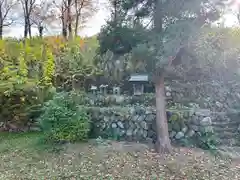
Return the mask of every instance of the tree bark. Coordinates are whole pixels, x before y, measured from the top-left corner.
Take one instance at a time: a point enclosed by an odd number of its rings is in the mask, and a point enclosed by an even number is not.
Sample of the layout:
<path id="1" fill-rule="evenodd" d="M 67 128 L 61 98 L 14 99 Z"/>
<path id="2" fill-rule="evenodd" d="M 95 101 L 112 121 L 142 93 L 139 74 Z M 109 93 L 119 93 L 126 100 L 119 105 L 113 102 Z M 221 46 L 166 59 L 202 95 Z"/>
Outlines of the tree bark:
<path id="1" fill-rule="evenodd" d="M 1 7 L 0 8 L 0 39 L 4 38 L 3 37 L 3 24 L 4 22 L 3 15 Z"/>
<path id="2" fill-rule="evenodd" d="M 68 23 L 68 27 L 69 39 L 71 40 L 73 38 L 72 29 L 72 23 L 70 22 Z"/>
<path id="3" fill-rule="evenodd" d="M 64 3 L 63 2 L 61 9 L 62 13 L 61 11 L 62 15 L 61 19 L 62 23 L 62 34 L 65 40 L 67 40 L 67 18 L 66 7 Z"/>
<path id="4" fill-rule="evenodd" d="M 38 29 L 39 33 L 39 37 L 42 38 L 43 36 L 43 26 L 41 25 L 39 25 Z"/>
<path id="5" fill-rule="evenodd" d="M 162 153 L 167 153 L 171 152 L 172 149 L 169 137 L 168 126 L 166 113 L 166 109 L 165 104 L 166 104 L 165 99 L 164 80 L 164 75 L 162 72 L 161 75 L 157 76 L 156 79 L 155 87 L 156 95 L 156 126 L 157 136 L 157 140 L 155 145 L 157 152 Z"/>
<path id="6" fill-rule="evenodd" d="M 72 37 L 72 17 L 71 10 L 72 0 L 68 0 L 67 9 L 67 18 L 68 26 L 67 24 L 68 28 L 68 31 L 69 37 L 68 37 L 71 41 Z"/>
<path id="7" fill-rule="evenodd" d="M 79 20 L 79 15 L 77 13 L 76 19 L 75 28 L 74 31 L 75 29 L 74 35 L 75 33 L 75 38 L 76 36 L 77 38 L 78 34 Z"/>
<path id="8" fill-rule="evenodd" d="M 66 24 L 64 19 L 62 19 L 62 34 L 65 39 L 67 39 L 67 29 Z M 63 18 L 64 18 L 64 17 L 63 16 Z"/>
<path id="9" fill-rule="evenodd" d="M 24 38 L 27 38 L 28 32 L 28 27 L 27 18 L 25 16 L 24 25 Z"/>
<path id="10" fill-rule="evenodd" d="M 0 21 L 0 39 L 3 39 L 3 25 Z"/>
<path id="11" fill-rule="evenodd" d="M 31 30 L 31 26 L 30 19 L 28 16 L 28 28 L 29 38 L 32 38 Z"/>
<path id="12" fill-rule="evenodd" d="M 29 12 L 28 1 L 25 0 L 24 3 L 23 9 L 24 8 L 25 9 L 24 12 L 25 12 L 24 17 L 24 24 L 25 22 L 24 27 L 24 38 L 27 38 L 27 36 L 29 32 L 28 28 L 29 30 Z"/>
<path id="13" fill-rule="evenodd" d="M 171 152 L 172 149 L 169 136 L 168 127 L 165 104 L 166 104 L 165 100 L 164 77 L 164 68 L 160 67 L 158 67 L 162 70 L 160 70 L 157 68 L 155 69 L 156 73 L 155 81 L 156 101 L 156 121 L 157 141 L 155 145 L 156 149 L 159 153 L 166 152 Z M 154 21 L 154 33 L 160 35 L 160 41 L 162 47 L 163 45 L 163 40 L 161 34 L 162 36 L 163 30 L 163 5 L 162 7 L 163 1 L 161 0 L 156 0 L 155 4 L 153 17 Z M 155 47 L 156 50 L 160 47 Z"/>
<path id="14" fill-rule="evenodd" d="M 75 25 L 74 34 L 76 38 L 78 33 L 79 19 L 78 5 L 78 1 L 76 0 L 74 2 L 75 7 L 76 19 L 75 21 Z"/>

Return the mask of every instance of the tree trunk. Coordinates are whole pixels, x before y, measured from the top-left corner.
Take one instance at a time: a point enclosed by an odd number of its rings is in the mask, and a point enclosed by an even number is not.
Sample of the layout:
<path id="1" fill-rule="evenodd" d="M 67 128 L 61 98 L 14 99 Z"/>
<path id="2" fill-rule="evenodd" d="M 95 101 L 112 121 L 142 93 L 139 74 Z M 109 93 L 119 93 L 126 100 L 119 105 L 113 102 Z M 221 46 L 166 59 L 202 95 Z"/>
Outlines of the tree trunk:
<path id="1" fill-rule="evenodd" d="M 163 11 L 162 7 L 163 9 L 162 4 L 162 0 L 156 0 L 155 6 L 154 8 L 153 19 L 153 23 L 154 29 L 156 33 L 162 33 L 163 29 L 163 17 L 162 13 Z"/>
<path id="2" fill-rule="evenodd" d="M 28 19 L 28 28 L 29 38 L 32 38 L 31 29 L 30 19 L 29 21 Z"/>
<path id="3" fill-rule="evenodd" d="M 2 22 L 0 18 L 0 39 L 3 39 L 3 20 Z"/>
<path id="4" fill-rule="evenodd" d="M 29 29 L 29 25 L 30 21 L 29 23 L 29 18 L 30 14 L 29 16 L 29 10 L 28 1 L 24 1 L 25 5 L 22 7 L 25 9 L 24 14 L 24 24 L 25 22 L 24 27 L 24 38 L 27 38 L 27 36 L 30 31 L 27 29 Z"/>
<path id="5" fill-rule="evenodd" d="M 39 37 L 42 38 L 43 36 L 43 26 L 41 25 L 39 25 L 38 29 L 39 33 Z"/>
<path id="6" fill-rule="evenodd" d="M 26 40 L 28 33 L 28 25 L 26 17 L 25 16 L 24 25 L 24 37 Z"/>
<path id="7" fill-rule="evenodd" d="M 79 14 L 77 14 L 76 18 L 75 27 L 74 32 L 75 30 L 74 34 L 75 32 L 75 37 L 79 36 L 78 35 L 78 31 L 79 21 Z"/>
<path id="8" fill-rule="evenodd" d="M 156 69 L 155 91 L 156 91 L 156 125 L 157 137 L 157 141 L 155 145 L 156 149 L 159 153 L 166 152 L 171 152 L 172 149 L 169 137 L 168 126 L 166 113 L 165 100 L 164 78 L 164 74 L 162 71 L 165 69 L 162 69 L 160 74 L 158 73 L 159 71 L 160 70 Z M 163 32 L 163 16 L 162 12 L 163 12 L 162 0 L 156 0 L 155 4 L 153 17 L 154 21 L 154 29 L 155 33 L 159 35 Z M 163 41 L 162 36 L 160 40 L 161 46 L 163 46 Z M 156 50 L 160 47 L 155 47 Z"/>
<path id="9" fill-rule="evenodd" d="M 67 39 L 67 29 L 66 24 L 64 19 L 62 19 L 62 34 L 65 39 Z M 64 17 L 63 16 L 63 18 L 64 18 Z"/>
<path id="10" fill-rule="evenodd" d="M 3 39 L 3 23 L 1 21 L 0 26 L 0 39 Z"/>
<path id="11" fill-rule="evenodd" d="M 68 31 L 69 37 L 68 37 L 71 41 L 72 37 L 72 19 L 71 10 L 72 0 L 68 0 L 67 13 L 67 19 L 68 25 L 67 23 L 68 29 Z"/>
<path id="12" fill-rule="evenodd" d="M 75 23 L 75 30 L 74 28 L 75 37 L 79 36 L 78 35 L 78 31 L 80 18 L 82 13 L 81 14 L 82 10 L 82 9 L 84 5 L 85 1 L 83 0 L 82 0 L 80 4 L 79 5 L 79 1 L 77 0 L 74 1 L 75 9 L 76 18 Z"/>
<path id="13" fill-rule="evenodd" d="M 69 39 L 71 40 L 73 38 L 72 29 L 72 25 L 71 21 L 69 21 L 68 26 Z"/>
<path id="14" fill-rule="evenodd" d="M 0 39 L 4 38 L 3 37 L 3 23 L 4 19 L 3 21 L 3 15 L 1 9 L 0 10 Z M 1 8 L 1 7 L 0 6 L 0 8 Z"/>
<path id="15" fill-rule="evenodd" d="M 62 12 L 61 22 L 62 20 L 62 34 L 65 40 L 67 40 L 67 17 L 66 8 L 64 4 L 62 6 L 61 12 L 62 10 L 61 14 Z"/>
<path id="16" fill-rule="evenodd" d="M 165 102 L 165 98 L 164 81 L 164 77 L 163 72 L 162 74 L 156 77 L 155 89 L 156 93 L 156 125 L 157 137 L 157 141 L 155 145 L 157 152 L 162 153 L 167 153 L 171 152 L 172 149 L 169 137 L 168 126 L 166 113 Z"/>

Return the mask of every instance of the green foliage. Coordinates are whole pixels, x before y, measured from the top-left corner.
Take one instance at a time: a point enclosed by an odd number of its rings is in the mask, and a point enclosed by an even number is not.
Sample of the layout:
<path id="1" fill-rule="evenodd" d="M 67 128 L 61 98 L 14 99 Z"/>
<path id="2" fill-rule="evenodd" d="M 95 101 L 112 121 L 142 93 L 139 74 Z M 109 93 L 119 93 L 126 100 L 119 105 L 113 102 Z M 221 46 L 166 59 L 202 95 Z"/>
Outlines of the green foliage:
<path id="1" fill-rule="evenodd" d="M 170 123 L 174 124 L 177 123 L 184 123 L 185 119 L 184 121 L 184 109 L 182 108 L 177 109 L 176 106 L 171 106 L 171 108 L 169 108 L 167 113 L 168 117 L 169 124 Z"/>
<path id="2" fill-rule="evenodd" d="M 62 39 L 58 37 L 48 37 L 43 39 L 35 38 L 31 39 L 26 39 L 24 45 L 21 41 L 13 39 L 0 40 L 0 101 L 2 105 L 0 108 L 1 117 L 0 121 L 21 126 L 33 121 L 38 117 L 41 112 L 41 107 L 45 101 L 51 99 L 53 94 L 55 93 L 55 89 L 53 86 L 53 79 L 58 72 L 64 79 L 68 83 L 72 84 L 74 74 L 75 75 L 86 76 L 90 76 L 98 71 L 93 64 L 94 52 L 97 48 L 98 44 L 96 39 L 87 39 L 88 43 L 84 44 L 83 40 L 77 38 L 70 42 L 66 42 Z M 61 59 L 59 64 L 57 59 Z M 83 44 L 85 45 L 83 50 Z"/>
<path id="3" fill-rule="evenodd" d="M 177 114 L 173 114 L 170 118 L 169 121 L 177 121 L 179 118 L 179 114 L 175 113 Z"/>
<path id="4" fill-rule="evenodd" d="M 217 151 L 217 147 L 219 144 L 217 138 L 214 133 L 207 132 L 209 133 L 196 133 L 193 137 L 189 138 L 184 138 L 178 141 L 178 145 L 180 145 L 186 147 L 195 147 L 200 148 L 204 150 L 210 151 L 212 153 L 216 155 Z"/>
<path id="5" fill-rule="evenodd" d="M 50 50 L 46 49 L 44 53 L 46 53 L 46 57 L 44 61 L 45 61 L 43 67 L 44 67 L 43 71 L 43 75 L 44 79 L 43 79 L 45 84 L 49 84 L 50 83 L 51 85 L 53 74 L 54 76 L 54 71 L 55 65 L 54 58 L 52 52 Z"/>
<path id="6" fill-rule="evenodd" d="M 70 45 L 65 48 L 64 52 L 59 53 L 55 60 L 56 67 L 55 68 L 55 75 L 57 79 L 61 79 L 64 81 L 57 81 L 55 85 L 55 86 L 64 88 L 64 90 L 73 89 L 84 89 L 83 85 L 84 85 L 87 79 L 95 79 L 93 78 L 102 72 L 94 65 L 94 55 L 93 53 L 91 57 L 87 49 L 87 44 L 86 47 L 81 47 L 77 44 L 72 43 L 74 44 L 68 44 Z M 77 87 L 75 87 L 75 79 L 77 79 Z"/>
<path id="7" fill-rule="evenodd" d="M 132 96 L 129 100 L 131 105 L 132 104 L 142 104 L 148 106 L 155 105 L 155 95 L 151 93 L 145 93 L 145 94 L 138 96 Z"/>
<path id="8" fill-rule="evenodd" d="M 43 102 L 48 99 L 51 98 L 51 94 L 54 93 L 54 88 L 51 88 L 49 84 L 42 81 L 43 79 L 47 79 L 52 80 L 52 75 L 51 71 L 54 67 L 54 63 L 43 64 L 40 60 L 35 58 L 42 58 L 43 62 L 46 56 L 40 52 L 41 56 L 37 56 L 35 52 L 36 47 L 27 41 L 25 45 L 19 42 L 11 40 L 7 41 L 2 40 L 0 43 L 2 47 L 1 52 L 3 55 L 4 59 L 1 59 L 0 80 L 0 101 L 2 105 L 0 109 L 1 115 L 1 121 L 7 124 L 14 124 L 17 128 L 21 128 L 27 124 L 32 123 L 33 119 L 37 118 L 40 112 L 41 107 Z M 45 64 L 44 65 L 44 69 L 48 69 L 47 73 L 41 76 L 41 72 L 34 67 Z M 38 51 L 41 52 L 41 48 L 38 47 Z M 13 47 L 14 51 L 11 51 Z M 53 62 L 53 57 L 51 61 Z"/>
<path id="9" fill-rule="evenodd" d="M 63 93 L 58 93 L 54 96 L 52 100 L 48 101 L 43 108 L 43 113 L 39 119 L 45 137 L 44 138 L 46 142 L 51 143 L 70 142 L 83 141 L 88 139 L 88 135 L 90 127 L 89 117 L 84 109 L 79 106 L 80 101 L 76 101 L 76 94 L 61 92 Z"/>
<path id="10" fill-rule="evenodd" d="M 240 50 L 239 46 L 240 40 L 240 28 L 203 28 L 199 34 L 195 37 L 191 37 L 191 46 L 189 46 L 189 49 L 196 59 L 199 59 L 199 61 L 195 61 L 195 64 L 209 77 L 216 79 L 229 81 L 234 79 L 239 78 L 239 65 L 238 61 Z M 231 71 L 228 70 L 231 69 Z"/>
<path id="11" fill-rule="evenodd" d="M 194 137 L 192 138 L 196 139 L 194 141 L 196 146 L 202 149 L 207 150 L 216 150 L 216 147 L 218 144 L 217 138 L 216 138 L 214 133 L 208 132 L 204 132 L 206 133 L 196 133 Z"/>
<path id="12" fill-rule="evenodd" d="M 105 54 L 108 50 L 112 51 L 114 54 L 118 54 L 122 55 L 131 51 L 133 47 L 134 47 L 138 44 L 144 41 L 143 34 L 142 28 L 138 27 L 130 28 L 128 26 L 120 24 L 116 24 L 115 22 L 109 21 L 106 26 L 103 27 L 98 37 L 99 42 L 100 46 L 98 51 L 101 55 Z"/>
<path id="13" fill-rule="evenodd" d="M 219 18 L 219 10 L 223 4 L 222 0 L 217 2 L 210 9 L 208 0 L 200 0 L 186 1 L 182 0 L 176 1 L 171 0 L 169 1 L 155 1 L 151 0 L 147 1 L 136 1 L 113 1 L 117 2 L 117 6 L 112 3 L 113 13 L 112 17 L 106 26 L 102 28 L 99 38 L 100 46 L 100 54 L 104 54 L 109 50 L 115 54 L 122 55 L 128 53 L 130 64 L 136 72 L 142 71 L 150 73 L 161 72 L 166 69 L 171 62 L 175 57 L 180 56 L 180 49 L 187 48 L 190 42 L 196 42 L 191 40 L 192 37 L 197 37 L 203 26 L 208 25 L 208 22 L 212 22 Z M 150 23 L 146 21 L 150 19 Z"/>
<path id="14" fill-rule="evenodd" d="M 0 114 L 1 121 L 7 124 L 14 124 L 17 128 L 21 128 L 32 122 L 40 115 L 42 103 L 48 99 L 50 99 L 55 90 L 53 89 L 46 88 L 42 89 L 40 87 L 36 87 L 35 84 L 26 83 L 23 85 L 19 85 L 15 84 L 13 85 L 13 89 L 10 90 L 0 94 L 0 103 L 2 104 L 0 108 Z"/>

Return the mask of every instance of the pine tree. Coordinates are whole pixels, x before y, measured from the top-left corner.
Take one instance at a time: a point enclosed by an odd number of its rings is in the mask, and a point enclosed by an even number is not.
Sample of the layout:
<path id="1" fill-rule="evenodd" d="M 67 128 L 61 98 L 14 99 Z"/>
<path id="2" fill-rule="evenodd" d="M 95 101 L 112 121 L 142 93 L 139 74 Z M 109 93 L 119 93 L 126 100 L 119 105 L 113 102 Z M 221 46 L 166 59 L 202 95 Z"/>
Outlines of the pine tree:
<path id="1" fill-rule="evenodd" d="M 151 72 L 155 81 L 156 97 L 157 121 L 156 119 L 157 131 L 157 140 L 156 147 L 158 152 L 171 152 L 171 145 L 169 137 L 165 106 L 164 83 L 164 78 L 165 74 L 179 58 L 176 58 L 188 43 L 189 38 L 193 36 L 204 26 L 208 25 L 219 17 L 218 9 L 223 6 L 224 0 L 215 1 L 214 3 L 209 0 L 130 0 L 127 1 L 121 1 L 121 8 L 124 12 L 124 25 L 128 24 L 127 28 L 131 29 L 133 24 L 139 23 L 143 26 L 144 22 L 149 21 L 151 22 L 146 24 L 153 26 L 145 26 L 145 31 L 144 36 L 141 36 L 142 40 L 134 44 L 131 48 L 131 53 L 136 55 L 136 51 L 145 64 L 146 70 L 147 72 Z M 135 27 L 132 37 L 142 31 L 142 28 L 139 32 Z M 105 46 L 113 47 L 113 44 L 104 44 L 106 49 L 112 49 Z M 126 23 L 130 16 L 133 23 Z M 122 39 L 124 39 L 125 34 L 121 32 Z M 103 38 L 101 42 L 104 42 Z"/>

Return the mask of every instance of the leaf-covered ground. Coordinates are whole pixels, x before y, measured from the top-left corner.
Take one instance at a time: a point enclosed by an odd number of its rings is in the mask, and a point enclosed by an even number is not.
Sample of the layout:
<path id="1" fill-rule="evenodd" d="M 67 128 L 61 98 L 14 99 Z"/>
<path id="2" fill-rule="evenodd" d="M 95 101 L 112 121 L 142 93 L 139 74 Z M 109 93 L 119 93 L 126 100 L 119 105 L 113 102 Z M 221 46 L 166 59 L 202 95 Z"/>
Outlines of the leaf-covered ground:
<path id="1" fill-rule="evenodd" d="M 65 145 L 62 151 L 48 152 L 41 149 L 33 148 L 36 144 L 37 135 L 0 135 L 0 180 L 12 180 L 29 179 L 33 180 L 52 179 L 89 179 L 94 180 L 109 179 L 120 179 L 124 180 L 131 179 L 135 180 L 139 179 L 160 180 L 204 180 L 202 179 L 212 180 L 216 179 L 221 180 L 240 180 L 240 161 L 233 161 L 217 158 L 204 151 L 182 148 L 177 148 L 172 155 L 159 155 L 148 149 L 146 145 L 136 144 L 130 144 L 113 142 L 96 144 L 93 143 Z"/>

